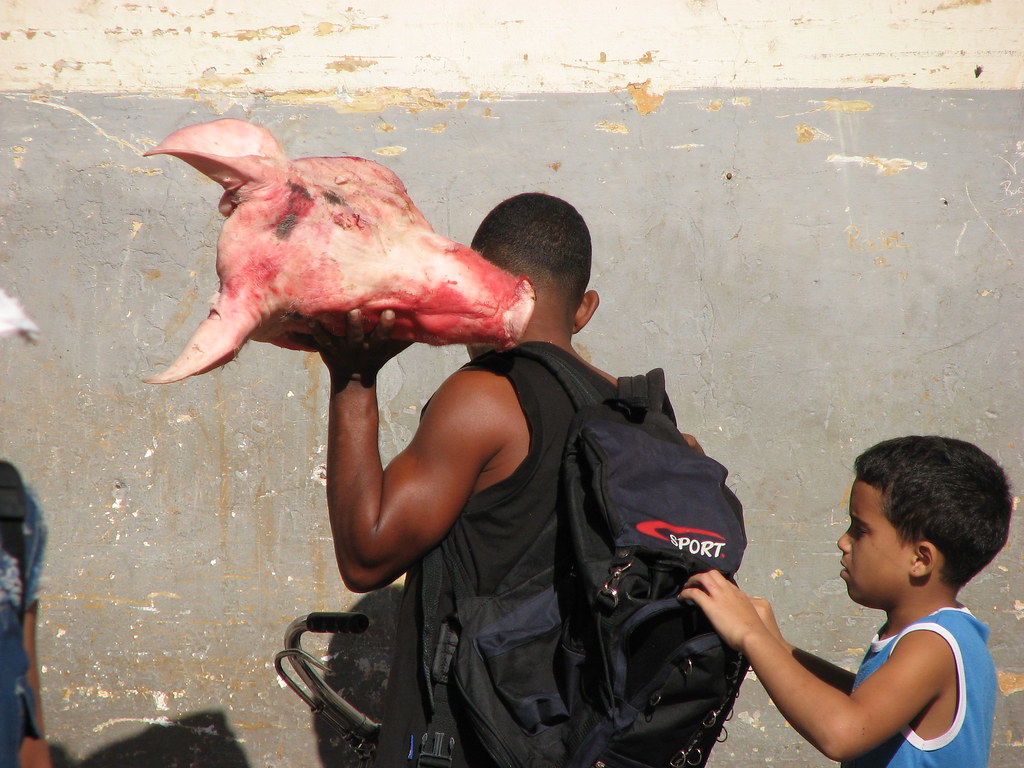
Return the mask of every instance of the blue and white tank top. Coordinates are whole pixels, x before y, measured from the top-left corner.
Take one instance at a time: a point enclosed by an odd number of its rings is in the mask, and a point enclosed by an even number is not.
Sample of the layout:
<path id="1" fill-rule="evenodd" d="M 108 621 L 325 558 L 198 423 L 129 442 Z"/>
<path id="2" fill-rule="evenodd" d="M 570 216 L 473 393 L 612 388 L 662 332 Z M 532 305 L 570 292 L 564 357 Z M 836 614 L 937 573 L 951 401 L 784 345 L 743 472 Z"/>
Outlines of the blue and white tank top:
<path id="1" fill-rule="evenodd" d="M 987 765 L 992 735 L 997 685 L 995 668 L 987 646 L 989 629 L 965 608 L 944 608 L 913 623 L 893 637 L 880 641 L 876 635 L 859 668 L 854 684 L 854 689 L 882 665 L 902 638 L 914 631 L 931 631 L 944 638 L 953 652 L 957 670 L 958 692 L 956 713 L 949 729 L 941 735 L 930 739 L 923 739 L 908 726 L 880 745 L 854 760 L 842 763 L 843 768 L 937 768 L 944 765 L 962 768 L 982 767 Z"/>

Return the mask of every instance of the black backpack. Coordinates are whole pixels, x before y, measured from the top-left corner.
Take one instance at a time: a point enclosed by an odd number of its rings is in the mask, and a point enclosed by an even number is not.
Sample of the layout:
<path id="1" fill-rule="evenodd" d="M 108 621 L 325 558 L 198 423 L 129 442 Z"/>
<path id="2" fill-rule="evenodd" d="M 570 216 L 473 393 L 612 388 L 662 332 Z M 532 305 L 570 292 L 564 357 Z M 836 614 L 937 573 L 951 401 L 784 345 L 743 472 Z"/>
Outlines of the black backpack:
<path id="1" fill-rule="evenodd" d="M 477 595 L 446 541 L 424 561 L 424 668 L 433 682 L 431 733 L 424 736 L 419 766 L 446 766 L 453 748 L 455 729 L 448 702 L 448 686 L 455 684 L 458 701 L 483 745 L 498 764 L 512 768 L 654 768 L 704 765 L 723 728 L 748 667 L 744 658 L 723 643 L 699 608 L 675 598 L 689 575 L 715 568 L 731 577 L 739 566 L 746 542 L 740 503 L 725 484 L 727 469 L 690 447 L 679 433 L 665 394 L 662 370 L 619 380 L 617 396 L 605 400 L 581 372 L 544 345 L 524 345 L 512 352 L 544 363 L 567 391 L 576 410 L 563 458 L 559 512 L 544 535 L 560 536 L 559 563 L 541 562 L 528 551 L 508 574 L 498 595 Z M 440 623 L 430 585 L 441 581 L 448 578 L 455 595 L 456 620 Z"/>

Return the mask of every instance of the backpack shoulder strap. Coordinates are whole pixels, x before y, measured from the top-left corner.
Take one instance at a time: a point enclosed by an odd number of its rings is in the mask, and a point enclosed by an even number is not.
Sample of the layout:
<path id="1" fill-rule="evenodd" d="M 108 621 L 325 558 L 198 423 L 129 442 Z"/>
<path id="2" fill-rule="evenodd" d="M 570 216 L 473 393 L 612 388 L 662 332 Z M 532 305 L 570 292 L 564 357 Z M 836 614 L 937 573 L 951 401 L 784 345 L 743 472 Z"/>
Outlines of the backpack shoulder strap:
<path id="1" fill-rule="evenodd" d="M 540 344 L 532 344 L 528 346 L 519 346 L 512 349 L 513 353 L 536 361 L 544 365 L 555 377 L 569 396 L 575 409 L 578 410 L 588 405 L 599 403 L 605 399 L 594 385 L 577 369 L 546 345 Z"/>
<path id="2" fill-rule="evenodd" d="M 423 558 L 419 598 L 423 616 L 420 641 L 421 670 L 428 705 L 427 718 L 427 732 L 422 735 L 416 764 L 417 768 L 450 768 L 456 749 L 457 728 L 449 697 L 450 672 L 459 641 L 458 633 L 446 622 L 441 620 L 440 601 L 442 584 L 449 579 L 457 600 L 471 596 L 473 592 L 464 566 L 450 554 L 447 537 Z"/>
<path id="3" fill-rule="evenodd" d="M 13 464 L 0 460 L 0 541 L 8 554 L 17 561 L 21 582 L 24 586 L 26 574 L 24 524 L 27 514 L 27 503 L 25 497 L 25 490 L 20 476 Z M 23 622 L 26 606 L 23 598 L 18 609 L 19 622 Z"/>
<path id="4" fill-rule="evenodd" d="M 527 346 L 518 346 L 513 349 L 514 353 L 537 361 L 545 365 L 567 392 L 576 410 L 602 402 L 606 399 L 593 384 L 575 367 L 571 365 L 560 355 L 546 345 L 534 344 Z M 646 374 L 619 378 L 616 398 L 629 408 L 663 413 L 675 424 L 675 417 L 672 407 L 666 395 L 664 370 L 656 367 Z"/>

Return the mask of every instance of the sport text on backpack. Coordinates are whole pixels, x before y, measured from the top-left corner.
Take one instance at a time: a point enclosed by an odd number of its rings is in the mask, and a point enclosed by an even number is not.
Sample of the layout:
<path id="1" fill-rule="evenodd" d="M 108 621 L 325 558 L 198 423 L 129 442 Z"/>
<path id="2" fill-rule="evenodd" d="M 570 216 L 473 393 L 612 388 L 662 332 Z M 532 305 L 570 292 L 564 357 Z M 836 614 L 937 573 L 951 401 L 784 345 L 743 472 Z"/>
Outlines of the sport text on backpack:
<path id="1" fill-rule="evenodd" d="M 715 568 L 731 577 L 739 567 L 746 542 L 740 503 L 725 484 L 727 469 L 686 444 L 665 397 L 663 371 L 619 379 L 617 396 L 604 400 L 588 379 L 544 344 L 527 344 L 512 351 L 546 365 L 568 393 L 576 410 L 563 458 L 560 507 L 545 535 L 563 536 L 564 563 L 543 563 L 526 552 L 493 595 L 476 595 L 464 570 L 444 543 L 424 561 L 423 583 L 450 578 L 458 616 L 439 627 L 429 595 L 425 595 L 424 662 L 433 684 L 434 713 L 418 766 L 446 766 L 450 761 L 455 729 L 448 705 L 448 686 L 453 683 L 482 743 L 499 765 L 515 768 L 655 768 L 704 765 L 727 720 L 747 668 L 746 660 L 723 643 L 698 607 L 678 602 L 676 596 L 689 575 Z"/>

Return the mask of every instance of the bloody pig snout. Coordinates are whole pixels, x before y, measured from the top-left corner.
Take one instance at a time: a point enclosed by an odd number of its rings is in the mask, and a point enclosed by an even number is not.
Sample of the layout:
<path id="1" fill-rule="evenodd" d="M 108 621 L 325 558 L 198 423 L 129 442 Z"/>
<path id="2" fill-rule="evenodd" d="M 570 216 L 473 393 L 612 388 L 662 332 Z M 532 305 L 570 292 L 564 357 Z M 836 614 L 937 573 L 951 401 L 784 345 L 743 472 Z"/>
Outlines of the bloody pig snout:
<path id="1" fill-rule="evenodd" d="M 152 383 L 169 383 L 211 370 L 233 359 L 250 338 L 296 349 L 295 331 L 312 317 L 332 328 L 343 329 L 347 312 L 359 308 L 370 323 L 386 308 L 396 312 L 395 338 L 434 344 L 488 344 L 502 349 L 514 345 L 529 321 L 534 305 L 534 291 L 528 279 L 505 272 L 468 248 L 436 233 L 413 203 L 399 177 L 382 165 L 358 157 L 317 157 L 289 160 L 269 131 L 242 120 L 223 119 L 179 129 L 146 155 L 171 154 L 218 182 L 225 190 L 218 207 L 226 217 L 218 242 L 216 263 L 220 286 L 208 318 L 201 323 L 178 358 L 168 368 L 145 381 Z"/>

